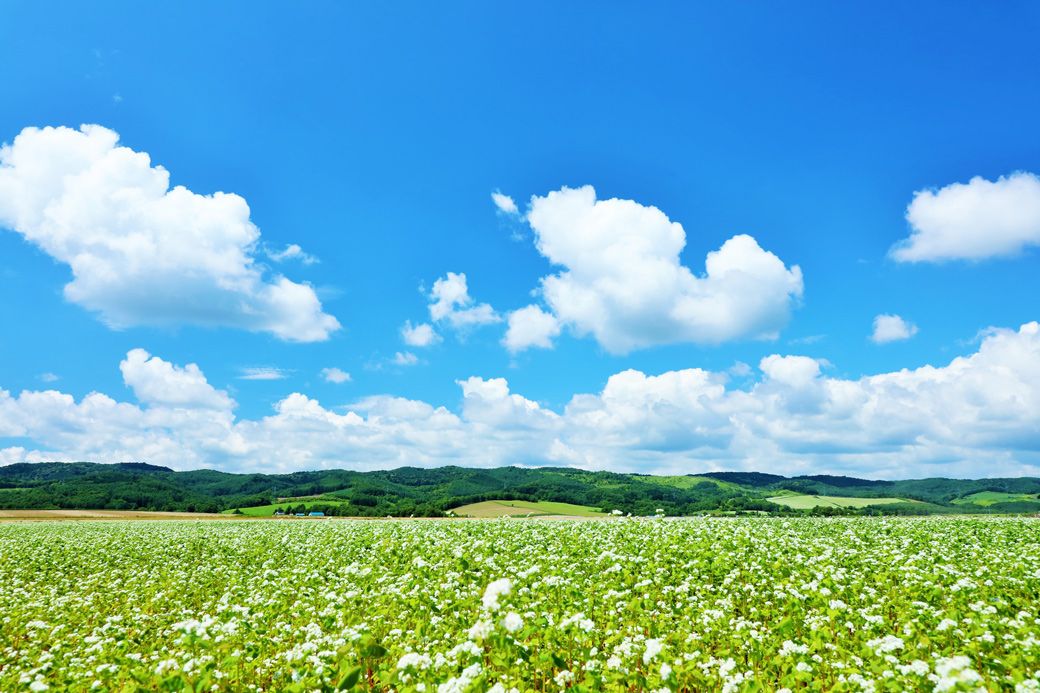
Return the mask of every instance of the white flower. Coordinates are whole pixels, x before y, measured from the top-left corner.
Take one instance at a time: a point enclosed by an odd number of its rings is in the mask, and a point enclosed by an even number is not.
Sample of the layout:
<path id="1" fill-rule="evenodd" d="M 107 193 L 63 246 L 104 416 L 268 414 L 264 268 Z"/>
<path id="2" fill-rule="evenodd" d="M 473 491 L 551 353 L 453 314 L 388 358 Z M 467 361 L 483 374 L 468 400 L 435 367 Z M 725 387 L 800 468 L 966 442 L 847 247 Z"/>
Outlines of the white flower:
<path id="1" fill-rule="evenodd" d="M 574 680 L 575 676 L 570 670 L 562 670 L 554 676 L 554 680 L 559 687 L 565 687 L 570 682 Z"/>
<path id="2" fill-rule="evenodd" d="M 514 612 L 509 612 L 503 620 L 503 626 L 508 632 L 513 633 L 523 627 L 524 623 L 520 615 Z"/>
<path id="3" fill-rule="evenodd" d="M 887 635 L 882 638 L 870 640 L 865 644 L 879 654 L 883 654 L 903 649 L 904 645 L 904 641 L 900 638 L 892 635 Z"/>
<path id="4" fill-rule="evenodd" d="M 660 671 L 660 675 L 662 680 L 668 680 L 670 677 L 672 672 L 672 668 L 667 662 L 661 663 Z"/>
<path id="5" fill-rule="evenodd" d="M 156 667 L 155 670 L 156 675 L 161 676 L 170 670 L 178 670 L 178 660 L 170 658 L 159 662 Z"/>
<path id="6" fill-rule="evenodd" d="M 806 654 L 809 648 L 805 645 L 796 643 L 790 640 L 785 640 L 780 648 L 779 653 L 782 656 L 789 656 L 793 654 Z"/>
<path id="7" fill-rule="evenodd" d="M 401 670 L 410 669 L 425 669 L 431 667 L 432 661 L 429 655 L 410 652 L 401 656 L 397 664 L 397 669 Z"/>
<path id="8" fill-rule="evenodd" d="M 935 664 L 936 680 L 933 690 L 937 693 L 960 689 L 963 685 L 973 689 L 986 690 L 980 686 L 976 686 L 982 681 L 981 675 L 970 667 L 971 661 L 967 656 L 953 656 L 955 657 L 937 659 Z"/>
<path id="9" fill-rule="evenodd" d="M 494 627 L 490 621 L 484 620 L 478 620 L 469 630 L 468 635 L 471 640 L 478 641 L 486 639 L 492 631 Z"/>
<path id="10" fill-rule="evenodd" d="M 488 610 L 495 611 L 499 609 L 499 597 L 510 593 L 512 589 L 512 581 L 508 578 L 501 578 L 490 583 L 486 588 L 482 598 L 483 607 Z"/>
<path id="11" fill-rule="evenodd" d="M 644 664 L 647 664 L 655 658 L 663 649 L 663 642 L 659 639 L 647 639 L 645 643 L 645 650 L 643 654 L 643 660 Z"/>
<path id="12" fill-rule="evenodd" d="M 458 677 L 452 678 L 442 684 L 438 685 L 438 693 L 464 693 L 468 690 L 474 679 L 478 677 L 482 671 L 482 667 L 478 662 L 462 670 Z"/>
<path id="13" fill-rule="evenodd" d="M 919 659 L 915 659 L 910 664 L 902 665 L 897 665 L 896 668 L 904 675 L 914 674 L 918 676 L 923 676 L 927 675 L 929 671 L 929 667 L 927 663 Z"/>
<path id="14" fill-rule="evenodd" d="M 35 679 L 29 686 L 29 690 L 37 693 L 48 690 L 49 686 L 45 682 L 40 679 Z"/>
<path id="15" fill-rule="evenodd" d="M 594 628 L 594 622 L 586 617 L 583 613 L 576 613 L 563 620 L 560 624 L 560 628 L 566 628 L 572 625 L 577 625 L 583 632 L 591 632 Z"/>

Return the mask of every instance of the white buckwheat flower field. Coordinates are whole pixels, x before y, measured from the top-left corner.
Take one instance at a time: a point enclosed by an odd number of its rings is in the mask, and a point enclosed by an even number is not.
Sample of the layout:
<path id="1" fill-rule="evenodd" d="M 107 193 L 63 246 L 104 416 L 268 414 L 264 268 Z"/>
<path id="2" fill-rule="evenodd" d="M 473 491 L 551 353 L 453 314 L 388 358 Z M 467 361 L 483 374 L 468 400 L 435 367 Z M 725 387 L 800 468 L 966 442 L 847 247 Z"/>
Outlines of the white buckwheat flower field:
<path id="1" fill-rule="evenodd" d="M 44 522 L 0 524 L 0 691 L 318 691 L 355 690 L 452 692 L 475 691 L 913 691 L 1040 690 L 1040 523 L 1030 519 L 698 519 L 578 521 Z"/>

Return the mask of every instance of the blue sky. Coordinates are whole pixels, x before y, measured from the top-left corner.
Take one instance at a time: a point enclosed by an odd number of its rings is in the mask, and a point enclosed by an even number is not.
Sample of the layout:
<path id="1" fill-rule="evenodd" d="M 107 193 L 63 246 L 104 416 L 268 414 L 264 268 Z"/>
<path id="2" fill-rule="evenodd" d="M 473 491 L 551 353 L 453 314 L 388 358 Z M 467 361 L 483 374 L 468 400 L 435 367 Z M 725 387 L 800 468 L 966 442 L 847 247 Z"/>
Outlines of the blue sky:
<path id="1" fill-rule="evenodd" d="M 194 194 L 235 193 L 245 200 L 260 239 L 240 249 L 257 283 L 248 292 L 248 317 L 227 312 L 206 327 L 190 317 L 225 294 L 190 279 L 207 261 L 175 224 L 155 231 L 188 259 L 162 275 L 143 250 L 132 272 L 110 256 L 104 270 L 145 278 L 102 286 L 86 276 L 79 299 L 69 293 L 71 257 L 92 253 L 90 233 L 126 234 L 118 202 L 62 222 L 79 245 L 56 250 L 53 232 L 13 212 L 19 187 L 0 188 L 0 288 L 0 385 L 12 408 L 0 438 L 7 460 L 145 458 L 178 466 L 266 469 L 447 463 L 544 463 L 657 471 L 766 467 L 873 475 L 1031 473 L 1038 462 L 1040 422 L 1024 409 L 1039 390 L 1032 360 L 988 365 L 1025 389 L 997 433 L 972 440 L 933 428 L 949 414 L 930 399 L 906 400 L 933 418 L 890 442 L 882 430 L 868 442 L 841 444 L 841 437 L 810 453 L 767 431 L 762 414 L 720 403 L 706 418 L 661 394 L 638 400 L 646 437 L 619 433 L 609 449 L 590 449 L 591 429 L 485 418 L 495 396 L 459 387 L 458 380 L 505 378 L 514 406 L 564 418 L 576 395 L 602 396 L 611 376 L 632 369 L 651 377 L 699 369 L 725 379 L 728 397 L 770 389 L 761 359 L 774 355 L 814 358 L 821 379 L 845 383 L 976 354 L 989 327 L 1024 340 L 1019 327 L 1037 319 L 1039 223 L 1033 214 L 1032 173 L 1040 172 L 1039 10 L 1029 3 L 635 6 L 609 3 L 441 4 L 181 4 L 148 8 L 125 2 L 56 9 L 15 1 L 0 9 L 1 141 L 13 146 L 24 128 L 98 124 Z M 549 193 L 591 185 L 599 201 L 629 200 L 617 214 L 654 207 L 686 233 L 678 264 L 656 246 L 651 257 L 703 279 L 706 255 L 745 233 L 787 273 L 800 268 L 801 286 L 781 288 L 784 273 L 747 285 L 719 285 L 720 304 L 695 309 L 728 314 L 719 330 L 674 315 L 691 290 L 664 289 L 645 318 L 623 313 L 624 296 L 657 297 L 645 284 L 657 273 L 601 268 L 603 245 L 539 252 L 578 237 Z M 257 425 L 295 392 L 321 404 L 323 411 L 379 418 L 377 401 L 427 403 L 459 418 L 458 440 L 431 442 L 414 430 L 368 431 L 380 446 L 303 438 L 286 459 L 255 450 L 230 453 L 237 423 Z M 82 400 L 94 391 L 146 413 L 193 404 L 154 393 L 119 365 L 134 348 L 149 352 L 152 366 L 177 380 L 196 363 L 207 387 L 235 401 L 221 444 L 201 442 L 173 423 L 118 423 L 106 437 L 88 431 Z M 301 341 L 301 323 L 270 329 L 261 293 L 281 275 L 321 304 L 312 317 L 327 326 Z M 496 321 L 459 330 L 429 314 L 430 290 L 449 272 L 465 274 L 472 307 L 487 303 Z M 511 313 L 530 304 L 556 326 L 550 344 L 503 347 Z M 532 291 L 569 268 L 568 290 L 592 291 L 595 307 Z M 41 413 L 20 394 L 51 390 L 71 396 L 74 411 Z M 803 440 L 827 420 L 847 421 L 832 393 L 806 418 Z M 901 259 L 890 250 L 914 232 L 952 242 Z M 403 323 L 430 323 L 441 341 L 424 348 L 402 342 Z M 878 315 L 900 315 L 903 338 L 878 344 L 870 339 Z M 639 245 L 655 233 L 618 217 L 602 228 Z M 717 443 L 750 425 L 768 448 Z M 993 411 L 976 403 L 996 393 L 968 392 L 962 421 Z M 915 226 L 906 215 L 919 190 L 935 197 Z M 533 196 L 547 201 L 541 229 L 526 216 Z M 274 259 L 293 243 L 316 262 Z M 493 190 L 513 198 L 516 214 L 495 208 Z M 350 374 L 350 382 L 330 383 L 320 373 L 334 367 Z M 11 180 L 40 189 L 12 160 Z M 622 282 L 612 299 L 595 294 L 613 279 Z M 242 379 L 264 368 L 281 379 Z M 619 347 L 606 333 L 639 343 Z"/>

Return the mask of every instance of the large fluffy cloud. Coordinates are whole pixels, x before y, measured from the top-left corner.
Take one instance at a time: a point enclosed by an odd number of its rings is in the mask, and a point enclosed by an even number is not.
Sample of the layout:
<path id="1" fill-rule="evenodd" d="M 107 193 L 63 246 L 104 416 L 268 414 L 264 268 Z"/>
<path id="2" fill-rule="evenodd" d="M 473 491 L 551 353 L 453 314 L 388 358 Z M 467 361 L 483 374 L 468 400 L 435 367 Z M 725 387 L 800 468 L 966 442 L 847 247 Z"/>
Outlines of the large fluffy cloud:
<path id="1" fill-rule="evenodd" d="M 244 199 L 234 194 L 199 195 L 181 186 L 170 188 L 169 173 L 160 166 L 152 166 L 149 155 L 118 145 L 118 133 L 95 124 L 79 128 L 25 128 L 11 143 L 0 148 L 0 225 L 11 229 L 61 263 L 69 265 L 73 278 L 63 289 L 66 299 L 98 313 L 111 327 L 164 324 L 186 324 L 226 326 L 271 333 L 286 341 L 322 341 L 340 327 L 336 319 L 324 312 L 314 289 L 281 276 L 266 277 L 254 257 L 259 236 Z"/>
<path id="2" fill-rule="evenodd" d="M 891 255 L 895 260 L 903 262 L 935 262 L 958 259 L 975 260 L 1016 254 L 1029 246 L 1040 245 L 1040 178 L 1029 172 L 1017 172 L 991 181 L 977 176 L 965 184 L 955 183 L 936 190 L 923 190 L 916 192 L 906 211 L 906 216 L 912 234 L 892 248 Z"/>
<path id="3" fill-rule="evenodd" d="M 459 413 L 423 402 L 387 396 L 370 397 L 343 408 L 330 408 L 303 394 L 293 393 L 277 403 L 271 415 L 257 419 L 236 419 L 232 399 L 209 384 L 198 367 L 174 365 L 136 349 L 120 365 L 137 402 L 122 402 L 95 392 L 80 399 L 55 391 L 11 393 L 0 389 L 0 436 L 17 439 L 0 450 L 0 461 L 57 459 L 140 460 L 182 468 L 205 466 L 237 470 L 284 471 L 325 467 L 382 468 L 397 466 L 551 464 L 624 471 L 689 473 L 714 469 L 846 473 L 872 477 L 979 476 L 1040 474 L 1040 324 L 1033 322 L 1015 330 L 991 329 L 975 352 L 944 364 L 850 379 L 829 376 L 827 363 L 799 355 L 771 355 L 761 360 L 755 381 L 740 389 L 728 383 L 728 374 L 693 368 L 650 375 L 631 369 L 610 377 L 600 393 L 576 395 L 558 412 L 511 391 L 506 379 L 472 377 L 459 382 L 463 401 Z"/>
<path id="4" fill-rule="evenodd" d="M 657 344 L 684 342 L 712 344 L 743 338 L 773 338 L 787 322 L 792 305 L 803 293 L 803 280 L 798 266 L 787 267 L 776 255 L 762 249 L 752 236 L 736 235 L 706 257 L 704 275 L 697 276 L 679 260 L 687 239 L 683 228 L 657 208 L 622 199 L 598 200 L 591 185 L 576 189 L 566 188 L 532 199 L 526 219 L 534 231 L 537 250 L 561 271 L 541 279 L 541 294 L 559 324 L 566 325 L 579 335 L 591 334 L 608 352 L 621 353 Z M 554 334 L 543 320 L 537 329 L 519 329 L 533 324 L 531 313 L 511 318 L 507 346 L 515 352 L 528 346 L 544 346 Z"/>

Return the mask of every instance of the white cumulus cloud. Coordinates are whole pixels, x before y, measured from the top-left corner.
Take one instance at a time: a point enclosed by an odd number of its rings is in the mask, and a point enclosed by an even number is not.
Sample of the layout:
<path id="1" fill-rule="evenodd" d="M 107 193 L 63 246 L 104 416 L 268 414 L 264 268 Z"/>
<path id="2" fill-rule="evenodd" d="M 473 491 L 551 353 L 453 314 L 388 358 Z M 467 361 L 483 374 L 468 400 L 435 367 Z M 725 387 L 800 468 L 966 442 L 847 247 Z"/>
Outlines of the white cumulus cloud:
<path id="1" fill-rule="evenodd" d="M 327 382 L 335 384 L 341 384 L 349 382 L 352 380 L 351 374 L 337 367 L 322 368 L 321 374 L 322 378 Z"/>
<path id="2" fill-rule="evenodd" d="M 436 279 L 429 294 L 429 315 L 434 322 L 444 322 L 457 329 L 462 329 L 501 322 L 502 319 L 488 303 L 477 304 L 469 294 L 466 273 L 447 272 L 446 276 Z"/>
<path id="3" fill-rule="evenodd" d="M 220 192 L 202 196 L 181 186 L 170 187 L 170 175 L 162 166 L 153 166 L 148 154 L 118 145 L 118 133 L 97 125 L 83 125 L 78 131 L 67 127 L 25 128 L 12 142 L 0 148 L 0 226 L 8 227 L 70 269 L 73 278 L 64 288 L 65 299 L 98 313 L 109 327 L 188 324 L 231 327 L 270 333 L 286 341 L 312 342 L 324 340 L 340 327 L 336 318 L 325 313 L 313 288 L 279 275 L 268 277 L 253 257 L 261 233 L 251 221 L 247 202 L 238 195 Z"/>
<path id="4" fill-rule="evenodd" d="M 680 262 L 680 254 L 686 244 L 686 232 L 657 208 L 622 199 L 598 200 L 591 185 L 576 189 L 566 188 L 532 199 L 527 219 L 534 232 L 538 251 L 561 271 L 541 279 L 541 294 L 559 324 L 568 325 L 578 335 L 591 334 L 606 350 L 618 354 L 658 344 L 682 342 L 713 344 L 739 339 L 776 337 L 804 289 L 799 266 L 788 267 L 774 254 L 762 249 L 752 236 L 736 235 L 705 257 L 705 273 L 698 276 Z"/>
<path id="5" fill-rule="evenodd" d="M 1030 172 L 1017 172 L 992 181 L 976 176 L 967 183 L 954 183 L 938 189 L 917 191 L 905 214 L 912 234 L 892 248 L 891 256 L 899 262 L 938 262 L 952 260 L 979 260 L 1017 254 L 1027 247 L 1040 245 L 1040 178 Z"/>
<path id="6" fill-rule="evenodd" d="M 561 327 L 557 319 L 550 313 L 544 311 L 536 305 L 530 305 L 510 313 L 508 317 L 508 329 L 501 343 L 510 351 L 514 353 L 531 347 L 546 348 L 552 348 L 554 338 L 560 334 Z"/>
<path id="7" fill-rule="evenodd" d="M 440 336 L 429 323 L 422 323 L 414 325 L 409 321 L 406 321 L 401 330 L 401 335 L 403 340 L 407 345 L 421 348 L 430 346 L 437 343 L 441 340 Z"/>
<path id="8" fill-rule="evenodd" d="M 130 350 L 120 366 L 125 384 L 132 389 L 138 400 L 143 403 L 168 407 L 176 407 L 210 409 L 231 409 L 232 401 L 225 392 L 217 390 L 210 385 L 202 372 L 196 364 L 190 363 L 182 368 L 150 354 L 142 348 Z"/>
<path id="9" fill-rule="evenodd" d="M 881 344 L 910 339 L 918 332 L 918 327 L 914 324 L 895 314 L 882 314 L 875 317 L 873 323 L 873 331 L 870 338 L 874 343 Z"/>

